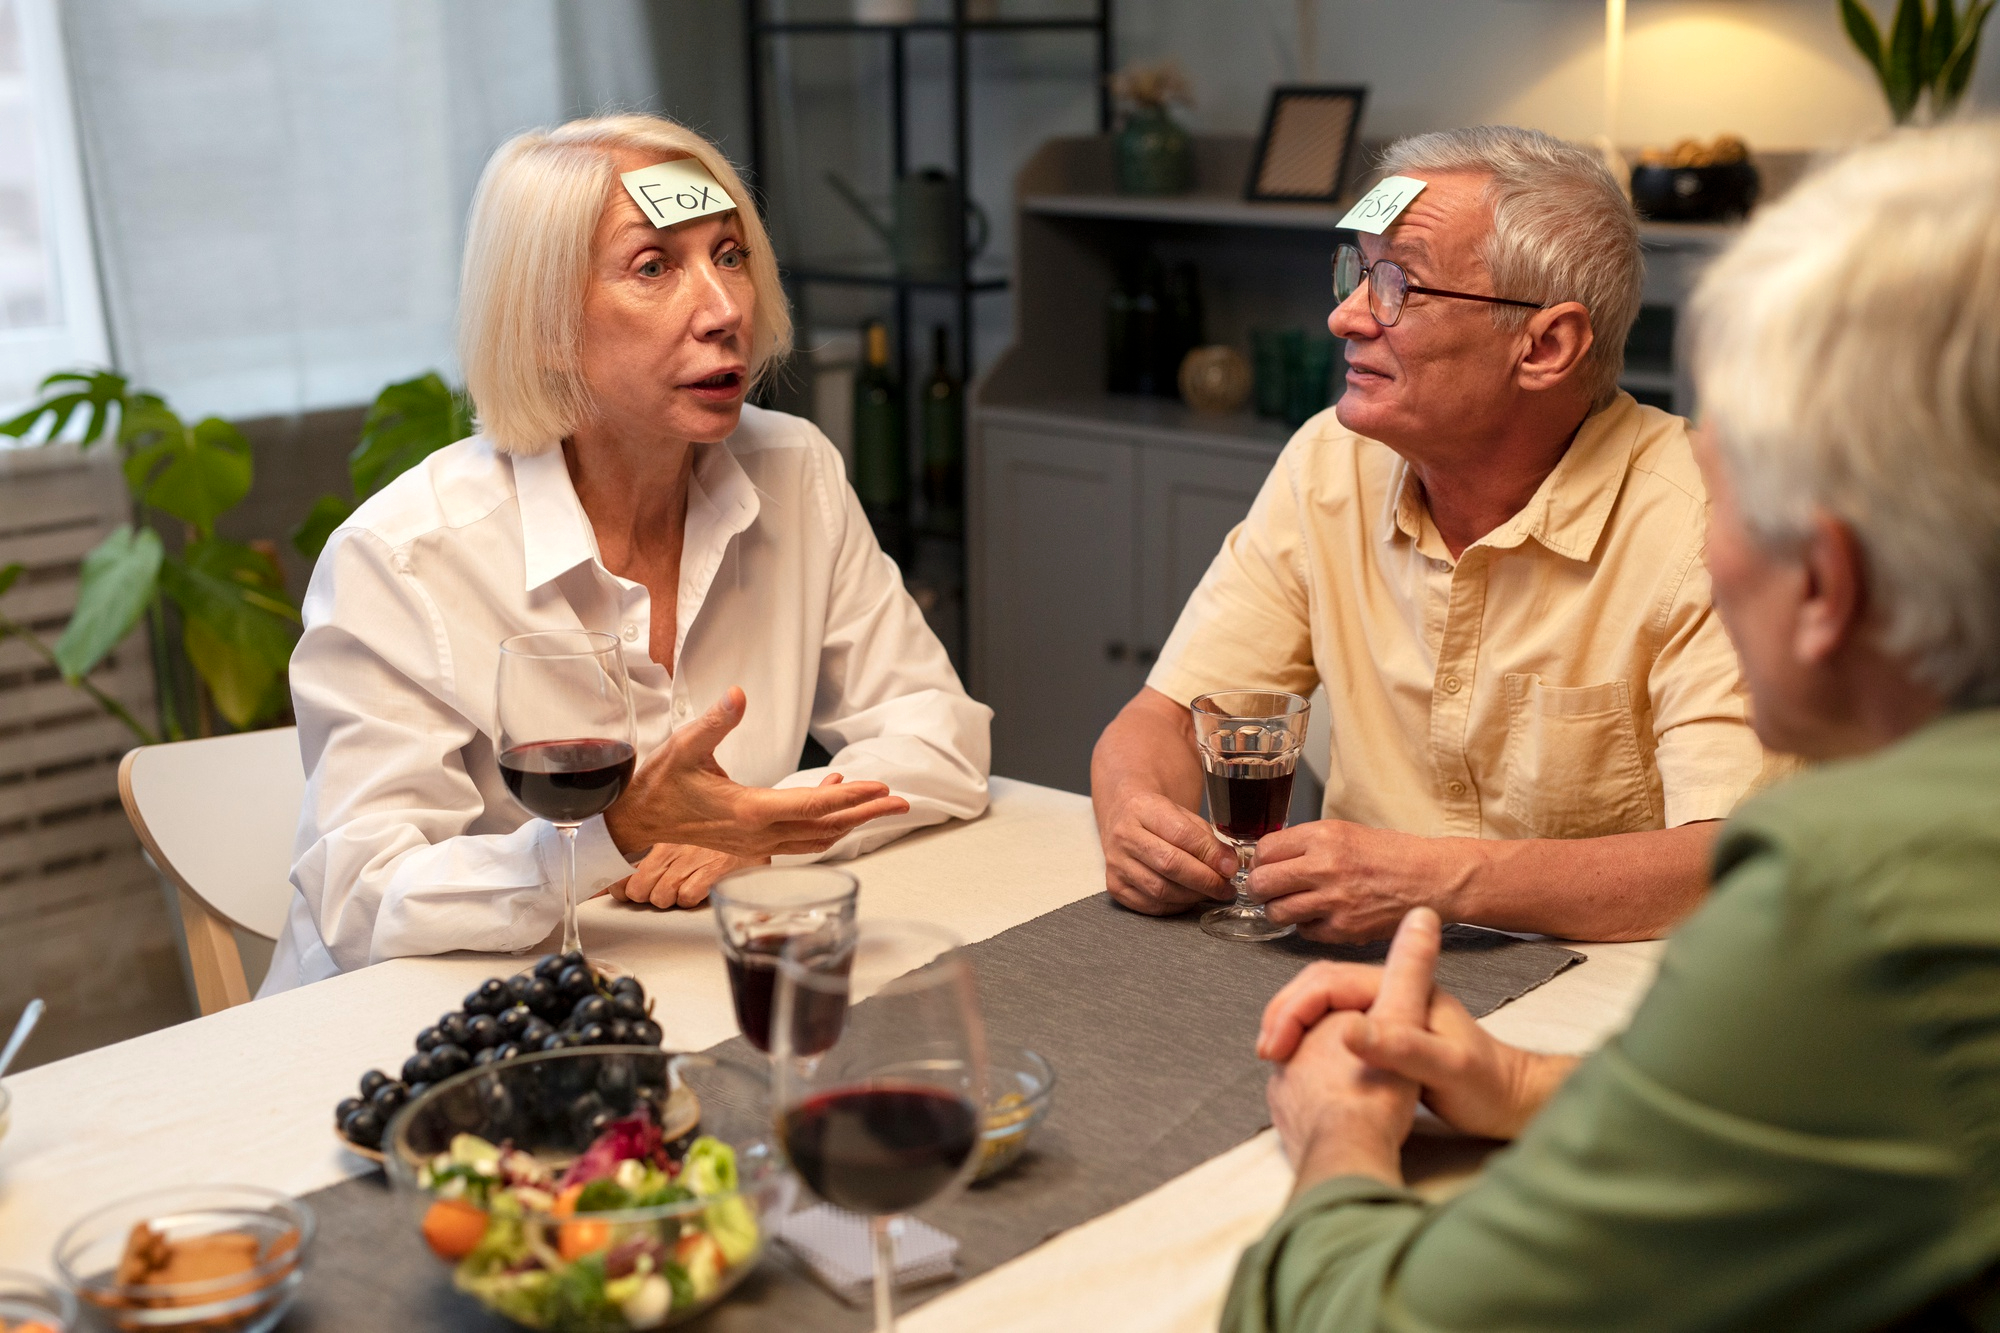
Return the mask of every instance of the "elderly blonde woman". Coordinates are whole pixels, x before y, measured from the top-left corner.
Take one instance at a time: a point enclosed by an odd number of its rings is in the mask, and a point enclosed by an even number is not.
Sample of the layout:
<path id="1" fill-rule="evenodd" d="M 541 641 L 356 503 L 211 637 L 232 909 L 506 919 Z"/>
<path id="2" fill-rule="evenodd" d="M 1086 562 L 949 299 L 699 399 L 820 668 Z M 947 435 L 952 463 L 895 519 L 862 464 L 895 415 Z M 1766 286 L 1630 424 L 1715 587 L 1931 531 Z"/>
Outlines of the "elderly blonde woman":
<path id="1" fill-rule="evenodd" d="M 622 641 L 634 699 L 641 769 L 620 801 L 578 833 L 578 893 L 608 888 L 631 902 L 691 906 L 728 870 L 783 854 L 853 856 L 920 826 L 985 809 L 989 710 L 969 699 L 861 514 L 834 447 L 809 422 L 745 405 L 746 392 L 789 348 L 790 322 L 768 239 L 742 181 L 706 139 L 665 119 L 620 115 L 517 136 L 494 154 L 472 205 L 461 296 L 461 355 L 481 432 L 438 453 L 369 500 L 330 540 L 314 573 L 291 675 L 308 784 L 292 878 L 298 892 L 265 992 L 391 957 L 456 949 L 519 950 L 540 943 L 560 916 L 557 832 L 510 800 L 496 766 L 496 664 L 502 639 L 532 630 L 608 630 Z M 672 162 L 699 208 L 659 214 L 626 176 Z M 833 752 L 829 770 L 794 771 L 808 733 Z"/>
<path id="2" fill-rule="evenodd" d="M 1712 898 L 1671 941 L 1658 980 L 1628 1029 L 1583 1065 L 1498 1044 L 1432 985 L 1437 919 L 1419 910 L 1403 922 L 1385 972 L 1321 965 L 1301 975 L 1267 1010 L 1261 1048 L 1284 1065 L 1271 1084 L 1273 1115 L 1299 1173 L 1292 1205 L 1242 1263 L 1223 1326 L 1233 1331 L 1995 1328 L 2000 1311 L 2000 759 L 2000 126 L 1897 136 L 1854 155 L 1765 211 L 1705 278 L 1698 295 L 1696 371 L 1709 429 L 1700 451 L 1713 507 L 1706 551 L 1718 608 L 1744 660 L 1759 732 L 1771 746 L 1825 762 L 1744 807 L 1718 841 Z M 1419 1097 L 1461 1130 L 1517 1140 L 1469 1191 L 1438 1207 L 1403 1189 L 1397 1153 Z"/>

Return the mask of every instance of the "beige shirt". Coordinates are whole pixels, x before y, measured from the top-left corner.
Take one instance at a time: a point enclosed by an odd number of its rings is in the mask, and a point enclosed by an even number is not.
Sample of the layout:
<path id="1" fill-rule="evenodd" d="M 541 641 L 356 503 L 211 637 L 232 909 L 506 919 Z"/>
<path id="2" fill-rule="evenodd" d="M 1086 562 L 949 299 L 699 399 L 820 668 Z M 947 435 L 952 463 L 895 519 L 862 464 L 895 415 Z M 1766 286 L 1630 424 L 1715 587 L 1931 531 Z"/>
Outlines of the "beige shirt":
<path id="1" fill-rule="evenodd" d="M 1737 658 L 1714 611 L 1702 553 L 1706 500 L 1683 419 L 1620 397 L 1585 421 L 1570 449 L 1521 512 L 1452 559 L 1406 462 L 1386 446 L 1343 429 L 1330 409 L 1306 423 L 1288 444 L 1245 521 L 1232 532 L 1187 604 L 1147 683 L 1181 703 L 1212 689 L 1271 688 L 1308 695 L 1324 681 L 1333 740 L 1324 816 L 1425 835 L 1579 838 L 1723 819 L 1758 780 L 1764 755 L 1750 727 Z"/>

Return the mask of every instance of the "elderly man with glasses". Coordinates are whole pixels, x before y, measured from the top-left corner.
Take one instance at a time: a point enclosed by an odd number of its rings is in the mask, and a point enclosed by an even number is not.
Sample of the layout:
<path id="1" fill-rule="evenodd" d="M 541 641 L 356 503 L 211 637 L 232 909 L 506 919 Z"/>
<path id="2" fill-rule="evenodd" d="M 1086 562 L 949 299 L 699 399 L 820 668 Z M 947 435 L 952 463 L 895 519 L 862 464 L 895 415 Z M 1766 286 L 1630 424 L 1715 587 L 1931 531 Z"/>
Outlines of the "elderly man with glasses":
<path id="1" fill-rule="evenodd" d="M 1684 419 L 1639 404 L 1618 388 L 1624 341 L 1640 302 L 1641 264 L 1635 220 L 1615 182 L 1592 155 L 1531 130 L 1487 127 L 1417 136 L 1391 148 L 1387 171 L 1425 184 L 1387 228 L 1336 251 L 1331 331 L 1346 341 L 1346 391 L 1289 442 L 1247 518 L 1225 541 L 1141 690 L 1098 741 L 1092 791 L 1114 898 L 1157 915 L 1227 898 L 1234 859 L 1199 816 L 1202 779 L 1188 702 L 1217 689 L 1325 690 L 1332 740 L 1323 818 L 1263 838 L 1248 885 L 1275 921 L 1321 941 L 1385 938 L 1410 907 L 1432 906 L 1448 920 L 1597 940 L 1659 936 L 1700 902 L 1715 827 L 1760 780 L 1766 757 L 1750 727 L 1738 662 L 1714 613 L 1701 556 L 1705 495 Z"/>

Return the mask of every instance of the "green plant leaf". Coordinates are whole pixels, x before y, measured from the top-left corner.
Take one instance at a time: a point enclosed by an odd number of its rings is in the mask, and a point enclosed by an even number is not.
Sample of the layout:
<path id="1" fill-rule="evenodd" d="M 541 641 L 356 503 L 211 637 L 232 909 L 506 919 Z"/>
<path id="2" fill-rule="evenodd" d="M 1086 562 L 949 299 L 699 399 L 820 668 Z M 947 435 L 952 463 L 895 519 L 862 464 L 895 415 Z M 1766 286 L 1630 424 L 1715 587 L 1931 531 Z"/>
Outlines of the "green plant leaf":
<path id="1" fill-rule="evenodd" d="M 1977 60 L 1983 26 L 1993 11 L 1995 0 L 1972 0 L 1959 25 L 1954 49 L 1944 63 L 1933 86 L 1934 105 L 1941 117 L 1956 107 L 1965 92 Z"/>
<path id="2" fill-rule="evenodd" d="M 290 541 L 294 549 L 309 561 L 316 561 L 334 530 L 352 514 L 354 507 L 342 497 L 329 494 L 319 498 L 303 520 L 290 532 Z"/>
<path id="3" fill-rule="evenodd" d="M 283 708 L 281 683 L 297 633 L 298 613 L 282 596 L 282 573 L 268 555 L 240 543 L 211 538 L 190 543 L 181 559 L 167 561 L 161 572 L 161 586 L 182 611 L 184 648 L 225 718 L 239 729 L 256 725 Z"/>
<path id="4" fill-rule="evenodd" d="M 1924 84 L 1921 80 L 1925 29 L 1924 0 L 1899 0 L 1888 43 L 1884 87 L 1893 117 L 1898 124 L 1905 123 L 1914 111 Z"/>
<path id="5" fill-rule="evenodd" d="M 368 497 L 432 453 L 472 433 L 470 405 L 463 395 L 454 391 L 435 371 L 385 388 L 372 405 L 363 426 L 360 440 L 349 458 L 349 469 L 357 501 Z"/>
<path id="6" fill-rule="evenodd" d="M 160 538 L 150 529 L 122 525 L 106 537 L 83 561 L 76 607 L 54 648 L 57 663 L 67 679 L 75 681 L 88 674 L 132 629 L 155 594 L 164 556 Z"/>
<path id="7" fill-rule="evenodd" d="M 42 438 L 46 442 L 59 439 L 77 412 L 86 406 L 91 410 L 81 442 L 85 449 L 103 437 L 112 409 L 120 409 L 121 420 L 127 399 L 128 381 L 112 372 L 73 370 L 56 372 L 46 377 L 39 386 L 45 396 L 21 414 L 0 424 L 0 433 L 23 439 L 45 418 L 51 423 Z"/>
<path id="8" fill-rule="evenodd" d="M 1955 48 L 1957 21 L 1954 0 L 1934 0 L 1934 9 L 1926 28 L 1923 44 L 1920 78 L 1921 85 L 1935 90 L 1938 77 Z"/>
<path id="9" fill-rule="evenodd" d="M 249 442 L 230 424 L 212 416 L 175 434 L 164 427 L 171 414 L 161 407 L 157 414 L 149 413 L 144 421 L 149 432 L 158 425 L 161 438 L 136 450 L 126 461 L 127 483 L 141 502 L 190 524 L 202 537 L 212 533 L 216 519 L 242 501 L 249 491 L 254 473 Z"/>
<path id="10" fill-rule="evenodd" d="M 1871 12 L 1856 0 L 1840 0 L 1840 12 L 1850 39 L 1861 55 L 1874 69 L 1886 88 L 1887 72 L 1881 33 Z"/>
<path id="11" fill-rule="evenodd" d="M 25 571 L 25 567 L 17 561 L 0 568 L 0 595 L 4 595 Z"/>

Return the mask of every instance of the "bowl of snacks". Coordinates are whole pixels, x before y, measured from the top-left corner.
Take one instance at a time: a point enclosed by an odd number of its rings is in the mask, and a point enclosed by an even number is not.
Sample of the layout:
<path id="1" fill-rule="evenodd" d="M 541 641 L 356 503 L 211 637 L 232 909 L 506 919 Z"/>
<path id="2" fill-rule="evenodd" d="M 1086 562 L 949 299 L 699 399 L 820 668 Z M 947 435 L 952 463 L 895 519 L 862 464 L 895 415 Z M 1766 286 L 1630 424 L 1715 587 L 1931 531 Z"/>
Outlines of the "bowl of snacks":
<path id="1" fill-rule="evenodd" d="M 67 1333 L 76 1322 L 77 1310 L 74 1298 L 63 1288 L 31 1274 L 9 1270 L 0 1270 L 0 1333 Z"/>
<path id="2" fill-rule="evenodd" d="M 349 1151 L 381 1163 L 384 1134 L 398 1110 L 437 1083 L 471 1069 L 541 1051 L 607 1045 L 659 1050 L 663 1037 L 641 983 L 633 977 L 609 977 L 593 970 L 580 952 L 544 956 L 534 966 L 511 976 L 490 978 L 466 996 L 462 1008 L 448 1012 L 416 1035 L 414 1053 L 405 1059 L 397 1076 L 374 1069 L 361 1076 L 356 1094 L 343 1099 L 334 1110 L 335 1133 Z"/>
<path id="3" fill-rule="evenodd" d="M 166 1188 L 142 1193 L 98 1209 L 73 1223 L 56 1241 L 54 1260 L 61 1277 L 102 1322 L 117 1330 L 201 1329 L 203 1333 L 262 1333 L 278 1323 L 295 1299 L 308 1264 L 315 1223 L 309 1207 L 278 1192 L 251 1186 L 211 1185 Z"/>
<path id="4" fill-rule="evenodd" d="M 713 1306 L 756 1265 L 764 1246 L 768 1215 L 788 1204 L 792 1187 L 774 1143 L 766 1093 L 756 1072 L 705 1056 L 599 1047 L 552 1050 L 475 1068 L 443 1081 L 409 1103 L 392 1123 L 384 1149 L 387 1169 L 426 1246 L 452 1269 L 453 1286 L 495 1313 L 530 1329 L 596 1331 L 652 1328 L 682 1322 Z"/>
<path id="5" fill-rule="evenodd" d="M 975 1180 L 986 1180 L 1008 1169 L 1020 1158 L 1034 1129 L 1051 1108 L 1055 1073 L 1044 1057 L 1026 1047 L 994 1042 L 988 1049 L 988 1095 Z"/>

